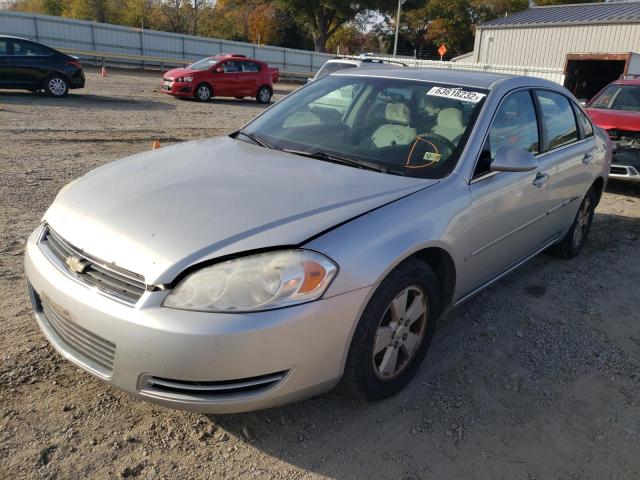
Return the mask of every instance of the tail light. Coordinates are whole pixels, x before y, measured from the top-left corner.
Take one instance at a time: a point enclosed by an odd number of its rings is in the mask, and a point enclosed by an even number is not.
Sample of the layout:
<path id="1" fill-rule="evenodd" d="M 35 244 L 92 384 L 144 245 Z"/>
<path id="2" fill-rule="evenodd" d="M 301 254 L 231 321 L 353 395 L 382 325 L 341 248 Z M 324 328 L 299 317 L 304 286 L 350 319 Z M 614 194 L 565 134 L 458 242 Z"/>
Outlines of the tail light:
<path id="1" fill-rule="evenodd" d="M 81 68 L 81 62 L 78 60 L 73 59 L 66 62 L 67 64 L 72 65 L 78 68 Z"/>

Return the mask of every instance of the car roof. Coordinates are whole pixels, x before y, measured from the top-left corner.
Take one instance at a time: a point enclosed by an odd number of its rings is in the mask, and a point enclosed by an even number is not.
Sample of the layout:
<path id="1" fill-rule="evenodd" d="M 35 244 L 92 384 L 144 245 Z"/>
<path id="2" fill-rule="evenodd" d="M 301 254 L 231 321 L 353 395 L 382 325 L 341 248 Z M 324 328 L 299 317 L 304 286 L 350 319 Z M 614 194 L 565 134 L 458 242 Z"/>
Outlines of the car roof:
<path id="1" fill-rule="evenodd" d="M 391 68 L 384 68 L 350 69 L 332 73 L 331 75 L 348 75 L 425 81 L 486 89 L 490 89 L 496 84 L 500 82 L 520 79 L 525 78 L 529 81 L 528 84 L 533 87 L 559 87 L 556 83 L 544 79 L 506 74 L 459 69 L 419 68 L 396 67 Z"/>
<path id="2" fill-rule="evenodd" d="M 9 35 L 0 35 L 0 38 L 6 38 L 22 40 L 30 41 L 32 40 L 27 39 L 27 38 L 15 36 Z"/>

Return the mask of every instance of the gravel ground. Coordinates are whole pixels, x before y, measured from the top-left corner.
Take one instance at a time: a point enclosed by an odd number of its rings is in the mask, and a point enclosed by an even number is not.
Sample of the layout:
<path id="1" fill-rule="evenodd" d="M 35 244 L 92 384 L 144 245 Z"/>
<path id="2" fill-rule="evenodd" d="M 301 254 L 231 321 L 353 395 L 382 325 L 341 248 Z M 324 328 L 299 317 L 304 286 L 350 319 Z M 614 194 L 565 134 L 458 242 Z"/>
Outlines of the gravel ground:
<path id="1" fill-rule="evenodd" d="M 213 417 L 163 409 L 128 397 L 64 361 L 46 342 L 33 319 L 24 284 L 22 246 L 57 192 L 65 183 L 106 162 L 150 148 L 152 140 L 168 143 L 228 133 L 262 110 L 254 101 L 216 100 L 206 104 L 176 100 L 156 92 L 159 75 L 113 72 L 105 79 L 89 69 L 88 87 L 61 101 L 20 92 L 0 92 L 0 355 L 0 478 L 264 478 L 515 479 L 640 479 L 640 278 L 640 188 L 611 184 L 597 210 L 589 243 L 579 258 L 560 262 L 544 254 L 442 319 L 426 360 L 410 387 L 391 399 L 363 407 L 334 392 L 288 406 L 249 414 Z M 279 85 L 276 100 L 293 87 Z"/>

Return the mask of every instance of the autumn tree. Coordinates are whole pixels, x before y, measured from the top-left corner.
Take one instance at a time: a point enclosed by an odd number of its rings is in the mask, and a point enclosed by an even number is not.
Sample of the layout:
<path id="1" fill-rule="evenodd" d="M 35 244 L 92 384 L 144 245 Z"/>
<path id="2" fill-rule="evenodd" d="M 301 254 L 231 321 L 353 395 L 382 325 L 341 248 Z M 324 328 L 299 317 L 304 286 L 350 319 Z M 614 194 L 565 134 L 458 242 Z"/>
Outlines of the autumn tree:
<path id="1" fill-rule="evenodd" d="M 274 0 L 290 13 L 294 21 L 298 22 L 300 26 L 307 30 L 313 39 L 315 50 L 321 52 L 326 52 L 327 42 L 338 30 L 342 26 L 348 22 L 353 21 L 360 15 L 365 15 L 369 12 L 395 2 L 391 0 L 364 0 L 360 1 L 340 0 Z"/>

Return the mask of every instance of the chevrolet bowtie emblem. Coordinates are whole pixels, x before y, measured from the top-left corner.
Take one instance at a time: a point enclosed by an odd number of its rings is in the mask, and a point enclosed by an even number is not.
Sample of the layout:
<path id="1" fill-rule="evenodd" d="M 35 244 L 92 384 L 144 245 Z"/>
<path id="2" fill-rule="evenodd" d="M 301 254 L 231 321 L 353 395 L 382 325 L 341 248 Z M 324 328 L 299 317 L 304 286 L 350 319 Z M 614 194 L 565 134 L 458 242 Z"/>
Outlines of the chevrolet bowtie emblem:
<path id="1" fill-rule="evenodd" d="M 86 270 L 90 263 L 86 260 L 75 256 L 70 256 L 66 258 L 65 263 L 71 272 L 78 274 L 82 274 Z"/>

